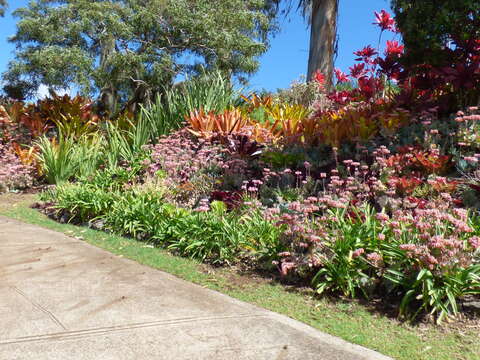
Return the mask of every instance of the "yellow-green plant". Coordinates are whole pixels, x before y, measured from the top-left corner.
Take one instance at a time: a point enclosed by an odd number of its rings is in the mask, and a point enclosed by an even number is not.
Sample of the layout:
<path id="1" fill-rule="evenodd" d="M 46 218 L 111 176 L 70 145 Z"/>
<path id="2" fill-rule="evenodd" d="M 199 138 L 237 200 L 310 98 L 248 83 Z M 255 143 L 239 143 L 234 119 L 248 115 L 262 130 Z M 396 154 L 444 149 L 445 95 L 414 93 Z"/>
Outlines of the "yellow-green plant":
<path id="1" fill-rule="evenodd" d="M 75 139 L 78 139 L 84 136 L 93 135 L 98 129 L 98 123 L 94 120 L 86 120 L 81 117 L 77 115 L 67 114 L 69 115 L 59 114 L 60 117 L 53 120 L 56 125 L 58 130 L 67 137 L 71 137 Z"/>

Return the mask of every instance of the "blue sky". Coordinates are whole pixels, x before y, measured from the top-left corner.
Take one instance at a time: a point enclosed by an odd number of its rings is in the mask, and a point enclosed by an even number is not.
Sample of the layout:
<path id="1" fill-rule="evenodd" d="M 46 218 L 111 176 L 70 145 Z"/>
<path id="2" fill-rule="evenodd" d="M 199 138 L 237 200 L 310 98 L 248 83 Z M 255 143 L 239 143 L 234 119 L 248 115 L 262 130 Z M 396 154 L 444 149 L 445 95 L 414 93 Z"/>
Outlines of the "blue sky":
<path id="1" fill-rule="evenodd" d="M 250 88 L 258 90 L 264 89 L 271 90 L 288 87 L 290 83 L 306 73 L 310 32 L 301 16 L 293 10 L 288 17 L 281 20 L 281 31 L 272 41 L 270 50 L 260 58 L 261 66 L 259 72 L 250 79 Z M 339 26 L 338 30 L 339 38 L 338 56 L 336 62 L 336 67 L 345 70 L 355 62 L 353 52 L 369 44 L 376 46 L 378 39 L 378 28 L 372 25 L 374 18 L 373 12 L 383 9 L 389 10 L 389 0 L 340 0 Z M 13 46 L 7 42 L 7 38 L 15 33 L 15 20 L 10 16 L 13 10 L 27 4 L 29 0 L 9 0 L 10 6 L 5 18 L 0 20 L 0 72 L 5 71 L 9 60 L 13 57 Z"/>

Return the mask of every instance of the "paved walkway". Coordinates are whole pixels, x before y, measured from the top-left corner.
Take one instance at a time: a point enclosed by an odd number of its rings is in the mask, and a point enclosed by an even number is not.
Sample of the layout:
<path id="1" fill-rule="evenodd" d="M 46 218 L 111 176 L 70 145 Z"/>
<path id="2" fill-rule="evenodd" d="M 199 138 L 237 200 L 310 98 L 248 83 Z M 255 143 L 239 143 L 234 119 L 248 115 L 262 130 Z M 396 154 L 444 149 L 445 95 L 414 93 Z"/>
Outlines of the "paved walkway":
<path id="1" fill-rule="evenodd" d="M 267 311 L 184 281 L 167 274 L 116 256 L 83 242 L 52 231 L 0 217 L 0 359 L 68 360 L 99 359 L 105 360 L 178 359 L 250 359 L 254 360 L 309 359 L 337 359 L 341 360 L 388 359 L 382 355 L 320 332 L 308 326 L 275 313 Z"/>

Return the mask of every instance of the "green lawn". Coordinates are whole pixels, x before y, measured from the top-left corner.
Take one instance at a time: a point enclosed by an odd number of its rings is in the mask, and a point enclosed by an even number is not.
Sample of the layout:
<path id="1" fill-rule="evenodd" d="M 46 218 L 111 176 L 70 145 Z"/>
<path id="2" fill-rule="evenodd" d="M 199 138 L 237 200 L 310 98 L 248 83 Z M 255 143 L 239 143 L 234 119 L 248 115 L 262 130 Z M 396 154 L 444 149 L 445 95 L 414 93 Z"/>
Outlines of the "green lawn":
<path id="1" fill-rule="evenodd" d="M 427 325 L 412 327 L 372 312 L 360 304 L 313 298 L 312 294 L 293 290 L 269 280 L 241 275 L 230 269 L 214 269 L 192 260 L 171 255 L 164 250 L 152 247 L 145 243 L 80 227 L 58 223 L 47 218 L 38 212 L 28 207 L 34 196 L 26 196 L 2 195 L 0 199 L 0 215 L 6 216 L 78 237 L 94 245 L 114 253 L 175 275 L 184 279 L 218 291 L 239 299 L 288 316 L 308 324 L 318 329 L 346 340 L 378 351 L 397 359 L 430 359 L 434 360 L 449 359 L 478 359 L 480 352 L 480 329 L 468 328 L 457 330 Z"/>

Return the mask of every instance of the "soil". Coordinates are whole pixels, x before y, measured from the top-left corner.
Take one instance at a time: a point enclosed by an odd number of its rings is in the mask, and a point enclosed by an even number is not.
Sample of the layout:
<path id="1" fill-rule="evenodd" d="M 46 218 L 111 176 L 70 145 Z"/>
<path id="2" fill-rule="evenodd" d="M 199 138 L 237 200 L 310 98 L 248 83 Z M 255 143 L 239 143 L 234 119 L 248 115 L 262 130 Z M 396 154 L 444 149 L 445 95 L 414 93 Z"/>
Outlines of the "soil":
<path id="1" fill-rule="evenodd" d="M 16 193 L 10 192 L 8 193 L 0 193 L 0 213 L 9 210 L 10 208 L 18 206 L 18 204 L 27 202 L 33 203 L 35 198 L 36 192 L 20 192 Z"/>

